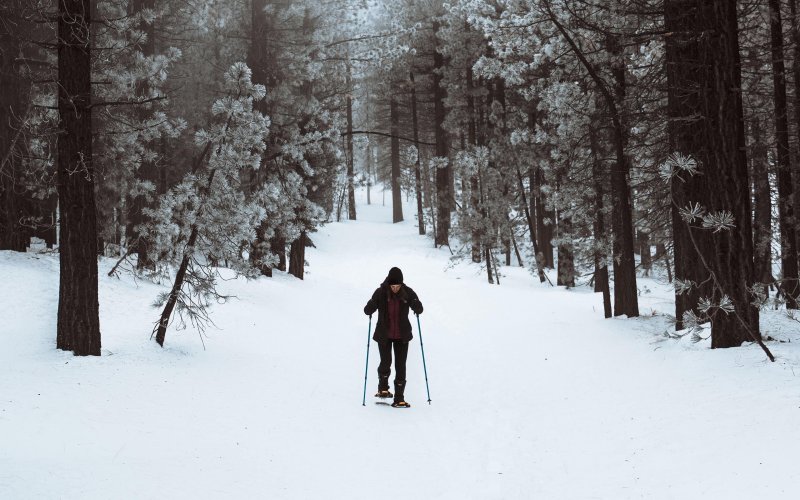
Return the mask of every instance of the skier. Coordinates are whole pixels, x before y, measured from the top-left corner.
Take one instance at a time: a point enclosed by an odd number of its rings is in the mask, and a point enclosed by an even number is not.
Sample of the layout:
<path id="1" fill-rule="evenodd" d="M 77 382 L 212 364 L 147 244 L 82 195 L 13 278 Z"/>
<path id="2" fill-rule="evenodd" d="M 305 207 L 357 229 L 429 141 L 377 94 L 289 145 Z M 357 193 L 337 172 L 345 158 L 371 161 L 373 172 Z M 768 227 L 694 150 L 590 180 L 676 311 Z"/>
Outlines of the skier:
<path id="1" fill-rule="evenodd" d="M 408 318 L 409 309 L 419 316 L 423 311 L 423 307 L 417 295 L 411 288 L 404 284 L 402 271 L 396 267 L 392 267 L 384 281 L 374 293 L 364 308 L 364 313 L 370 316 L 377 310 L 378 318 L 373 338 L 378 344 L 381 361 L 377 371 L 379 378 L 378 391 L 375 396 L 379 398 L 394 398 L 392 406 L 396 408 L 407 408 L 411 406 L 404 400 L 404 391 L 406 383 L 406 362 L 409 343 L 412 338 L 411 325 Z M 394 351 L 395 363 L 394 396 L 389 390 L 389 379 L 392 360 L 392 348 Z"/>

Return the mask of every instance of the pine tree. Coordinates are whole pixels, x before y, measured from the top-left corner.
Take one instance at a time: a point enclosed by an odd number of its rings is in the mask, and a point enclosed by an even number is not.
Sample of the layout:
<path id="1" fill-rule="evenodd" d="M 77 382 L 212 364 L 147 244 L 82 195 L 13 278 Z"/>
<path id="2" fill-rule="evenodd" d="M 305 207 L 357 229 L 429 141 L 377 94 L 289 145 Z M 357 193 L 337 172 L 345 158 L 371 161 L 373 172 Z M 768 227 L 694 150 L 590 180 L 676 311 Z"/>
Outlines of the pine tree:
<path id="1" fill-rule="evenodd" d="M 254 273 L 245 252 L 249 243 L 254 240 L 257 223 L 266 215 L 256 202 L 247 203 L 241 184 L 242 174 L 248 168 L 260 169 L 265 149 L 269 120 L 254 108 L 254 103 L 264 98 L 266 92 L 263 86 L 251 83 L 251 70 L 243 63 L 235 63 L 225 74 L 226 95 L 215 102 L 211 111 L 218 119 L 210 130 L 197 132 L 196 143 L 203 149 L 197 160 L 195 171 L 188 174 L 184 181 L 163 197 L 157 210 L 146 213 L 152 221 L 151 234 L 160 254 L 168 257 L 163 263 L 165 273 L 176 267 L 175 279 L 170 292 L 162 294 L 158 302 L 165 307 L 153 331 L 156 341 L 163 346 L 168 325 L 175 310 L 200 328 L 209 320 L 208 311 L 212 299 L 224 298 L 216 291 L 216 265 L 223 262 L 236 271 L 252 277 Z M 262 203 L 270 194 L 266 193 L 259 198 Z M 269 186 L 273 192 L 278 187 Z"/>
<path id="2" fill-rule="evenodd" d="M 60 279 L 57 330 L 57 345 L 59 349 L 72 351 L 77 355 L 100 355 L 101 343 L 99 314 L 97 256 L 97 218 L 95 202 L 95 173 L 93 162 L 92 141 L 91 40 L 90 32 L 92 4 L 89 0 L 64 0 L 58 3 L 58 105 L 60 133 L 58 137 L 58 187 L 61 229 L 60 248 Z"/>
<path id="3" fill-rule="evenodd" d="M 674 224 L 676 264 L 676 278 L 681 290 L 691 290 L 694 294 L 682 305 L 687 314 L 695 308 L 712 319 L 712 347 L 734 347 L 745 341 L 761 342 L 758 323 L 758 310 L 752 305 L 753 267 L 753 248 L 749 186 L 742 120 L 741 86 L 736 5 L 720 0 L 672 0 L 665 3 L 665 24 L 671 35 L 667 47 L 668 92 L 670 97 L 670 117 L 674 121 L 669 136 L 680 155 L 667 165 L 675 208 Z"/>
<path id="4" fill-rule="evenodd" d="M 790 168 L 789 129 L 782 21 L 780 0 L 769 0 L 769 11 L 770 23 L 774 101 L 777 160 L 779 223 L 781 238 L 782 289 L 786 298 L 786 308 L 791 309 L 798 309 L 798 255 L 794 216 L 792 174 Z"/>

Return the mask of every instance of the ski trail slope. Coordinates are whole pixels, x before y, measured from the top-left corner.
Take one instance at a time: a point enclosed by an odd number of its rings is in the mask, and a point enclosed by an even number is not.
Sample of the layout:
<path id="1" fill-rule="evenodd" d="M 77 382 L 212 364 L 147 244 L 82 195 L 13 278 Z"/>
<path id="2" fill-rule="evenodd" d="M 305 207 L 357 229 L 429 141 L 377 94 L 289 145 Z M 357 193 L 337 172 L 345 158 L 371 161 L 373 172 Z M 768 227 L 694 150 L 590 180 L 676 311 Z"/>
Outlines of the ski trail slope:
<path id="1" fill-rule="evenodd" d="M 101 316 L 105 355 L 99 359 L 79 359 L 53 349 L 57 287 L 57 259 L 0 252 L 0 276 L 19 287 L 6 287 L 0 296 L 0 443 L 0 498 L 92 498 L 449 499 L 796 498 L 800 490 L 800 474 L 795 463 L 800 443 L 798 393 L 793 361 L 766 362 L 757 347 L 713 351 L 671 343 L 653 344 L 664 318 L 603 319 L 600 295 L 542 285 L 521 268 L 504 268 L 500 286 L 490 286 L 478 265 L 450 265 L 448 249 L 434 249 L 430 239 L 418 236 L 413 221 L 392 225 L 390 207 L 361 204 L 358 222 L 331 223 L 315 234 L 305 281 L 279 273 L 272 279 L 223 281 L 222 288 L 236 298 L 212 310 L 216 326 L 208 330 L 204 351 L 196 332 L 170 329 L 163 351 L 148 339 L 157 311 L 148 306 L 163 286 L 101 277 Z M 407 411 L 373 404 L 378 351 L 371 341 L 366 406 L 361 404 L 369 323 L 361 308 L 392 266 L 400 267 L 426 307 L 421 319 L 432 401 L 428 406 L 416 320 L 408 364 Z M 669 310 L 662 296 L 642 301 L 653 308 Z"/>

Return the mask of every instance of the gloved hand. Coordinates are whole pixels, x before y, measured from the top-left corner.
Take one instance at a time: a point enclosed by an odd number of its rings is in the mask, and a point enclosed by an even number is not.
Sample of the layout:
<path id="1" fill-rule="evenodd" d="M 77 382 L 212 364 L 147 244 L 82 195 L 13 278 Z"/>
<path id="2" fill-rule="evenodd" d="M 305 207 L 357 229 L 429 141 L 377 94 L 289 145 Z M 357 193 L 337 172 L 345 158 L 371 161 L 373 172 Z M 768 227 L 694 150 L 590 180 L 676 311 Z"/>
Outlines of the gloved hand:
<path id="1" fill-rule="evenodd" d="M 417 315 L 419 315 L 423 312 L 423 308 L 421 304 L 418 300 L 415 301 L 409 304 L 409 306 L 413 312 Z"/>

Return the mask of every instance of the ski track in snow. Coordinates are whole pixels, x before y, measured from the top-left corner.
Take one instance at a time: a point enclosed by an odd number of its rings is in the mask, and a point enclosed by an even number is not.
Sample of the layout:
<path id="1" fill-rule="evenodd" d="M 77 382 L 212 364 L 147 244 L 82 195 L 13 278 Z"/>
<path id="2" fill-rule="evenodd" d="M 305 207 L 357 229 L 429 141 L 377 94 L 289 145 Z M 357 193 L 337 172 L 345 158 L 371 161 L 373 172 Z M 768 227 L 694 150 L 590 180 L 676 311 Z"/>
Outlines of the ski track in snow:
<path id="1" fill-rule="evenodd" d="M 478 265 L 448 265 L 449 252 L 416 235 L 413 206 L 405 205 L 406 222 L 392 225 L 390 207 L 360 204 L 358 222 L 332 223 L 312 236 L 317 248 L 309 250 L 304 282 L 281 273 L 251 283 L 230 279 L 221 286 L 238 298 L 214 308 L 204 351 L 196 331 L 169 329 L 164 350 L 148 338 L 159 311 L 150 306 L 163 285 L 105 276 L 113 262 L 103 259 L 100 270 L 102 358 L 78 358 L 54 349 L 59 265 L 55 255 L 0 253 L 0 497 L 4 499 L 186 498 L 351 499 L 575 499 L 798 498 L 800 477 L 796 462 L 800 443 L 797 335 L 781 323 L 769 327 L 794 343 L 769 344 L 780 360 L 770 364 L 757 346 L 713 351 L 685 340 L 656 342 L 668 322 L 658 313 L 671 312 L 669 287 L 645 278 L 639 283 L 654 291 L 641 297 L 642 318 L 603 320 L 601 297 L 583 288 L 569 290 L 541 285 L 523 268 L 502 268 L 501 286 L 490 286 Z M 371 341 L 366 407 L 361 405 L 368 320 L 361 310 L 390 267 L 399 266 L 426 307 L 421 319 L 432 401 L 428 406 L 416 322 L 412 315 L 415 338 L 409 350 L 407 399 L 413 408 L 403 411 L 373 404 L 379 352 Z"/>

